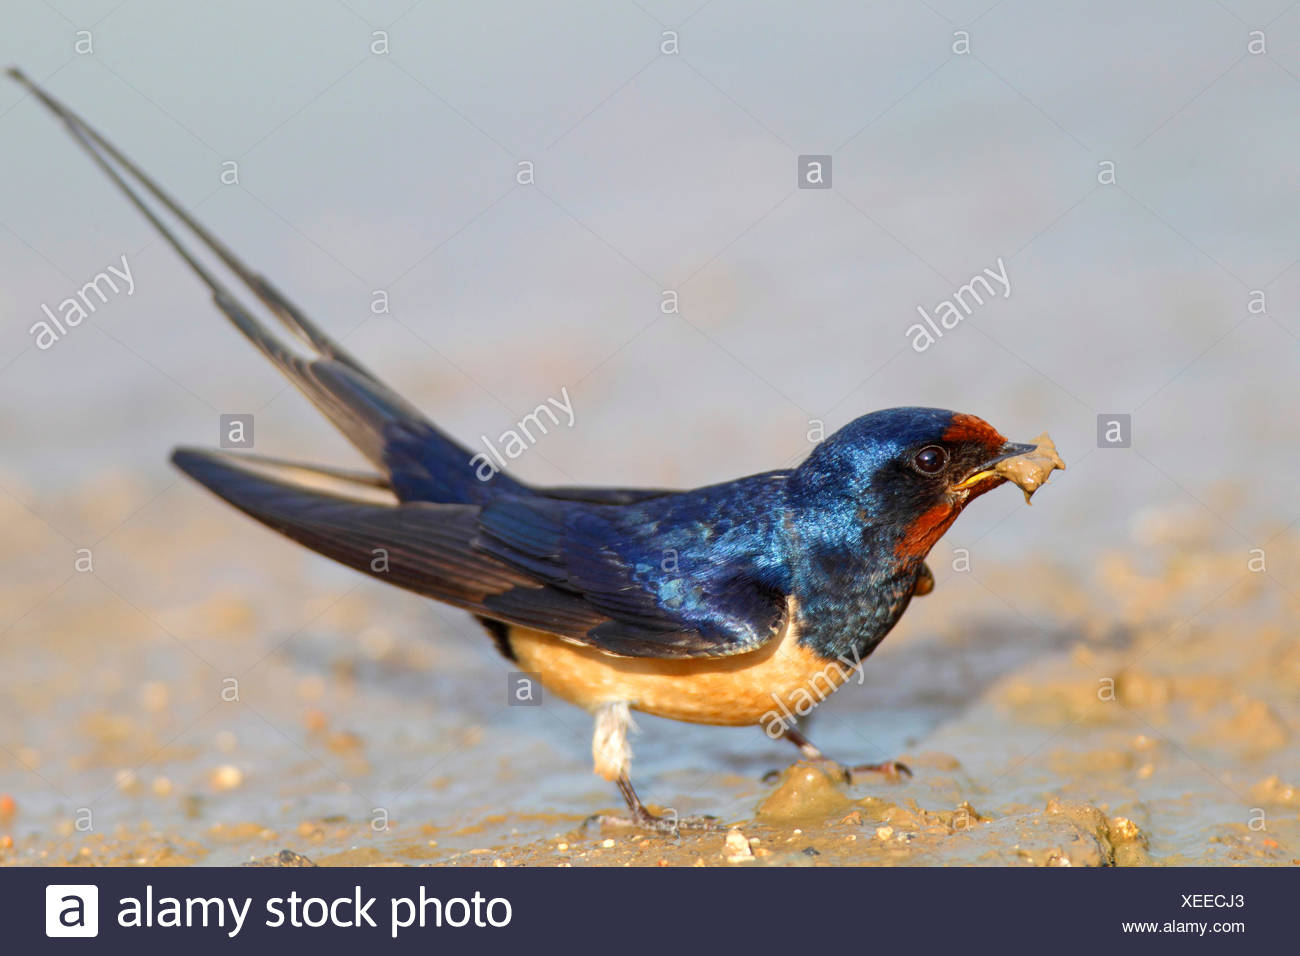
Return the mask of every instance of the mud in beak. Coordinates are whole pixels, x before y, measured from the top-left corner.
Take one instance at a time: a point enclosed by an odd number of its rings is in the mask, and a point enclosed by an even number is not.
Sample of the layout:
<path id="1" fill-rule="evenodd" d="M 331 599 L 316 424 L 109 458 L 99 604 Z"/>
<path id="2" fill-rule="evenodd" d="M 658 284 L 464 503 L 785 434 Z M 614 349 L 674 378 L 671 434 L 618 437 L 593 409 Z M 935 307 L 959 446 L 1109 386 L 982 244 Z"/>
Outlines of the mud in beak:
<path id="1" fill-rule="evenodd" d="M 1031 443 L 1006 442 L 995 456 L 983 463 L 969 476 L 954 487 L 958 490 L 967 490 L 987 480 L 994 479 L 1011 481 L 1021 488 L 1028 504 L 1034 492 L 1046 482 L 1052 471 L 1065 469 L 1065 463 L 1060 457 L 1050 437 L 1045 432 Z"/>

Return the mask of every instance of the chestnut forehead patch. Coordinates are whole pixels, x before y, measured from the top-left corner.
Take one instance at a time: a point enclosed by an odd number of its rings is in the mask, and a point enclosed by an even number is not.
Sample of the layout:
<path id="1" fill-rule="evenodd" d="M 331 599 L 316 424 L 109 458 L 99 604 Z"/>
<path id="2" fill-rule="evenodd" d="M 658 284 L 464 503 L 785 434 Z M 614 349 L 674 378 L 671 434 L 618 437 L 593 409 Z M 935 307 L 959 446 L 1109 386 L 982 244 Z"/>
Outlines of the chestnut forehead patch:
<path id="1" fill-rule="evenodd" d="M 958 413 L 953 415 L 951 423 L 943 435 L 943 441 L 952 443 L 973 442 L 980 443 L 993 450 L 1000 448 L 1007 440 L 1003 435 L 985 421 L 973 415 Z"/>

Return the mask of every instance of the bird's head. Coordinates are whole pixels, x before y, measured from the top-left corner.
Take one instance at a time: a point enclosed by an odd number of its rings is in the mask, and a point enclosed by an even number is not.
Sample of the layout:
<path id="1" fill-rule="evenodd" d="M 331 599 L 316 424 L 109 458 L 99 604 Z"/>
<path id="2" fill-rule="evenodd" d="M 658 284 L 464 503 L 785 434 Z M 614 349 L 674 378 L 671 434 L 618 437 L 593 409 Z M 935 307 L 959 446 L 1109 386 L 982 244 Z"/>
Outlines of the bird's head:
<path id="1" fill-rule="evenodd" d="M 891 548 L 900 560 L 921 560 L 969 501 L 1007 481 L 998 464 L 1034 452 L 1036 445 L 1009 442 L 1000 432 L 976 416 L 933 408 L 905 407 L 879 411 L 860 417 L 820 443 L 788 480 L 793 503 L 802 508 L 823 509 L 824 518 L 841 522 L 840 533 L 862 535 Z"/>

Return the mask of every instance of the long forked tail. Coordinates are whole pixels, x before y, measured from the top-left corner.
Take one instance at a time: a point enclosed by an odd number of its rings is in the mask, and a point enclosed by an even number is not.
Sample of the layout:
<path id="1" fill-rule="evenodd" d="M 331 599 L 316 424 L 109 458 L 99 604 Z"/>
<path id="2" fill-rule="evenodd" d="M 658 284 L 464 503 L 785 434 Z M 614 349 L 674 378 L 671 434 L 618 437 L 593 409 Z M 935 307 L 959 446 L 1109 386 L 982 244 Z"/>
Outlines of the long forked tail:
<path id="1" fill-rule="evenodd" d="M 216 307 L 378 468 L 401 500 L 423 500 L 453 503 L 482 503 L 496 492 L 529 493 L 527 488 L 500 472 L 487 482 L 479 480 L 471 463 L 473 453 L 439 429 L 399 395 L 390 389 L 344 348 L 195 219 L 135 163 L 88 123 L 16 68 L 7 72 L 65 124 L 73 137 L 210 290 Z M 277 338 L 198 257 L 143 197 L 141 190 L 174 216 L 211 253 L 217 257 L 288 330 L 316 353 L 316 358 L 303 358 Z"/>
<path id="2" fill-rule="evenodd" d="M 334 360 L 373 380 L 374 376 L 352 356 L 313 323 L 263 276 L 250 269 L 233 251 L 186 212 L 184 208 L 106 138 L 65 105 L 28 78 L 16 67 L 6 71 L 67 125 L 74 137 L 191 267 L 217 297 L 225 291 L 220 284 L 185 248 L 107 161 L 106 157 L 115 162 L 197 236 L 291 331 L 313 347 L 320 355 Z M 231 316 L 238 326 L 239 320 Z"/>
<path id="3" fill-rule="evenodd" d="M 67 126 L 72 136 L 208 288 L 217 307 L 381 472 L 372 482 L 390 488 L 399 500 L 481 505 L 500 492 L 611 504 L 631 503 L 666 494 L 666 488 L 563 487 L 534 489 L 499 471 L 483 482 L 472 463 L 475 454 L 449 436 L 388 387 L 274 287 L 203 226 L 125 154 L 68 107 L 13 67 L 6 71 Z M 283 344 L 178 237 L 129 181 L 128 177 L 180 222 L 235 275 L 290 332 L 314 351 L 316 358 L 304 358 Z M 326 475 L 331 469 L 315 469 Z"/>

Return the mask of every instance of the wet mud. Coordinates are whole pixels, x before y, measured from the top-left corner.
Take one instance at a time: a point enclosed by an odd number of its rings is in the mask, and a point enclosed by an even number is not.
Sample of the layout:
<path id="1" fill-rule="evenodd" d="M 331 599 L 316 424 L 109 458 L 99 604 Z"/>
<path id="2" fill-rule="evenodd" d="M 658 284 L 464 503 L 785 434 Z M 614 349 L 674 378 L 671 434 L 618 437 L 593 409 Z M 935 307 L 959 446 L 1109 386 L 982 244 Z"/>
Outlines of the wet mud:
<path id="1" fill-rule="evenodd" d="M 641 718 L 632 772 L 644 799 L 668 813 L 714 815 L 716 828 L 660 836 L 587 819 L 622 809 L 616 791 L 589 773 L 589 718 L 560 700 L 513 707 L 507 694 L 509 666 L 467 617 L 329 566 L 178 486 L 161 490 L 157 506 L 130 518 L 141 489 L 113 494 L 28 495 L 50 514 L 108 516 L 119 528 L 94 548 L 94 570 L 75 571 L 69 543 L 50 544 L 48 528 L 21 505 L 5 504 L 4 639 L 0 646 L 0 865 L 205 865 L 702 866 L 953 865 L 1104 866 L 1204 864 L 1294 865 L 1300 857 L 1300 646 L 1295 634 L 1300 584 L 1281 569 L 1300 566 L 1300 540 L 1294 529 L 1268 528 L 1268 569 L 1255 570 L 1248 549 L 1215 538 L 1189 514 L 1151 513 L 1109 553 L 1072 566 L 1029 555 L 966 575 L 932 559 L 938 582 L 855 679 L 814 712 L 805 732 L 836 762 L 795 762 L 793 749 L 754 730 L 695 727 Z M 842 766 L 897 758 L 909 765 L 912 777 L 859 774 L 847 782 Z M 1049 456 L 1035 467 L 1042 479 L 1055 467 Z"/>
<path id="2" fill-rule="evenodd" d="M 1033 495 L 1049 478 L 1053 470 L 1064 470 L 1066 466 L 1047 432 L 1044 432 L 1029 443 L 1035 446 L 1032 451 L 998 462 L 994 469 L 995 473 L 1017 485 L 1023 491 L 1026 504 L 1030 503 Z"/>

